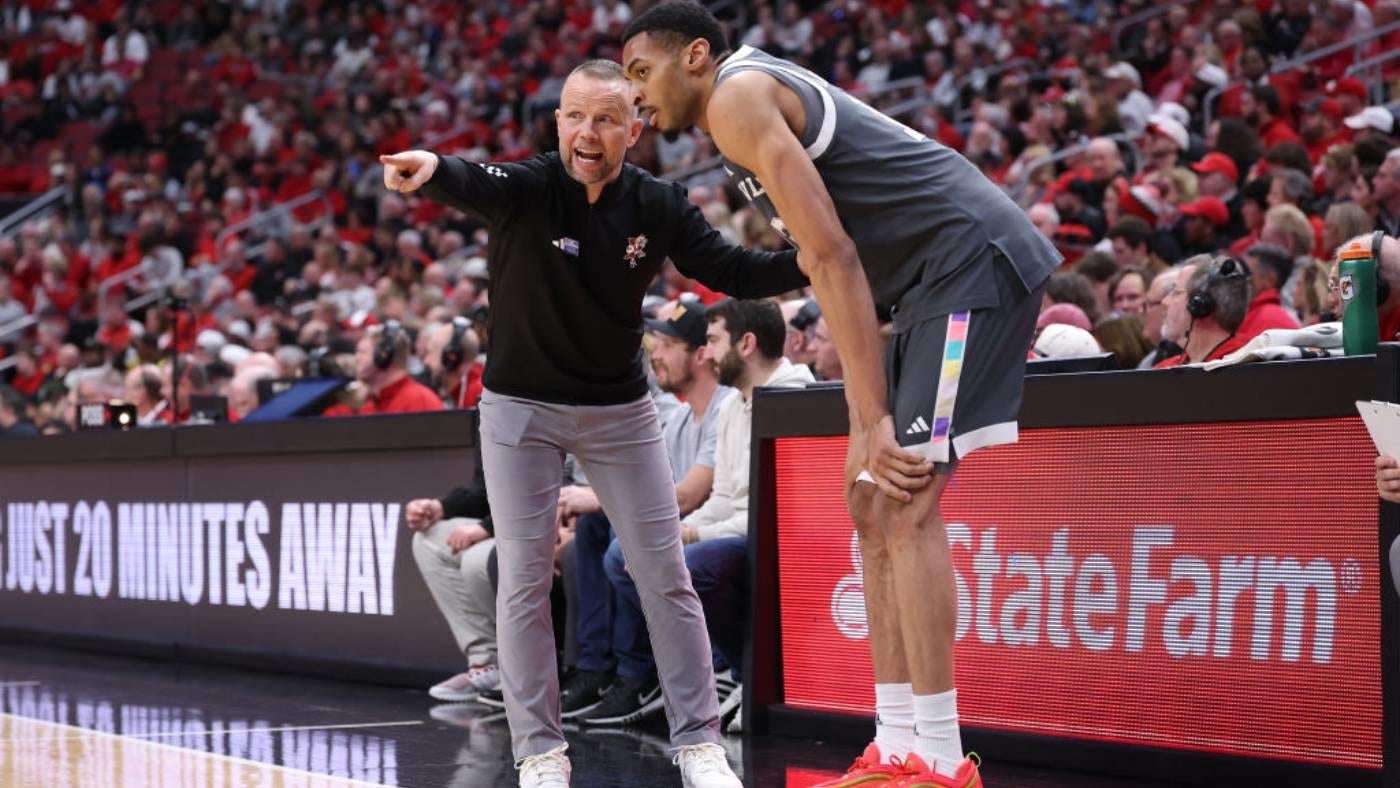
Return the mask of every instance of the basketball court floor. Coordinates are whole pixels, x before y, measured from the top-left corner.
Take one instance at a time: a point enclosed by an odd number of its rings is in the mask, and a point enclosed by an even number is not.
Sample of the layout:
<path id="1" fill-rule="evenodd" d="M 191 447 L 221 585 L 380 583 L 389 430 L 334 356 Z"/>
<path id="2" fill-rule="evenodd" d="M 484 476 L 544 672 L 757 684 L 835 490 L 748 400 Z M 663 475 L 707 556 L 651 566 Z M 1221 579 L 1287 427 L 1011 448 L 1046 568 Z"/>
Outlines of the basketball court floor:
<path id="1" fill-rule="evenodd" d="M 353 786 L 403 786 L 407 788 L 507 788 L 516 784 L 503 714 L 476 704 L 438 705 L 424 691 L 15 645 L 0 646 L 0 788 L 349 788 Z M 667 749 L 663 720 L 658 719 L 644 728 L 622 731 L 568 730 L 576 788 L 660 788 L 681 785 Z M 777 736 L 727 737 L 725 744 L 747 787 L 804 787 L 841 771 L 853 756 L 853 747 Z M 1042 772 L 990 762 L 983 769 L 988 788 L 1147 788 L 1151 783 L 1109 780 L 1062 772 Z"/>

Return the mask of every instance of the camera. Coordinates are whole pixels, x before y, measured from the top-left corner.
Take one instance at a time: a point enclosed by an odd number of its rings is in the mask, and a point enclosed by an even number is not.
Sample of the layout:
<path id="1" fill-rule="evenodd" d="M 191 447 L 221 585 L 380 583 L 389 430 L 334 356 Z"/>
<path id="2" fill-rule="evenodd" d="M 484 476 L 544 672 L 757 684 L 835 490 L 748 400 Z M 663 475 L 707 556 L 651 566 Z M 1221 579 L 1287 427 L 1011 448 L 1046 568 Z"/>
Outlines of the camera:
<path id="1" fill-rule="evenodd" d="M 138 415 L 135 405 L 117 401 L 102 403 L 87 403 L 77 405 L 77 425 L 79 429 L 112 429 L 126 431 L 136 427 Z"/>

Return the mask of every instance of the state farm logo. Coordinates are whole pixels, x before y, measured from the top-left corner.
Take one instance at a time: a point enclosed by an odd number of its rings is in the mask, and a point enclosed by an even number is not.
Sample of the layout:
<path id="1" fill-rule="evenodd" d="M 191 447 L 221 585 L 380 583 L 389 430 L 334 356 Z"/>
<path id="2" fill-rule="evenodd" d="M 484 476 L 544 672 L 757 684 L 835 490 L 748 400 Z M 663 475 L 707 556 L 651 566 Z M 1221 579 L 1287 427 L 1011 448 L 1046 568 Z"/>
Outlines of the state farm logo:
<path id="1" fill-rule="evenodd" d="M 1082 648 L 1091 651 L 1121 650 L 1132 653 L 1159 649 L 1174 658 L 1209 657 L 1227 659 L 1246 652 L 1251 660 L 1296 662 L 1303 658 L 1316 665 L 1332 662 L 1339 597 L 1354 596 L 1365 586 L 1367 574 L 1358 560 L 1346 557 L 1338 566 L 1324 558 L 1301 559 L 1293 556 L 1228 554 L 1211 561 L 1196 555 L 1174 552 L 1176 527 L 1166 525 L 1140 526 L 1133 531 L 1126 576 L 1109 555 L 1097 552 L 1082 558 L 1071 553 L 1070 528 L 1055 530 L 1046 555 L 1015 552 L 1005 557 L 998 548 L 996 527 L 973 532 L 966 524 L 952 523 L 946 527 L 956 563 L 960 551 L 971 553 L 971 578 L 955 569 L 958 614 L 956 637 L 959 642 L 972 633 L 981 644 L 1026 647 Z M 841 578 L 833 588 L 831 610 L 836 629 L 849 640 L 868 637 L 858 539 L 853 533 L 851 547 L 853 574 Z M 1248 635 L 1237 638 L 1236 621 L 1249 621 Z M 1282 611 L 1281 633 L 1274 625 Z M 1150 615 L 1161 625 L 1148 627 Z"/>

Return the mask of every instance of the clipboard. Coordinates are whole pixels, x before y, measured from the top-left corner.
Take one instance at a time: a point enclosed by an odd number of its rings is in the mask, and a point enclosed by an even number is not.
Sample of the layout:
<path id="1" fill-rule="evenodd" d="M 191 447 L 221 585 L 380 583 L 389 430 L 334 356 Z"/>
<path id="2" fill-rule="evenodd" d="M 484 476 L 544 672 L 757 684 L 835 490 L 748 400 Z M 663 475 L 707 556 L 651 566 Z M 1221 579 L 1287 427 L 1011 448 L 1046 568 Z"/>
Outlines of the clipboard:
<path id="1" fill-rule="evenodd" d="M 1356 401 L 1357 408 L 1379 453 L 1400 459 L 1400 404 L 1375 401 Z"/>

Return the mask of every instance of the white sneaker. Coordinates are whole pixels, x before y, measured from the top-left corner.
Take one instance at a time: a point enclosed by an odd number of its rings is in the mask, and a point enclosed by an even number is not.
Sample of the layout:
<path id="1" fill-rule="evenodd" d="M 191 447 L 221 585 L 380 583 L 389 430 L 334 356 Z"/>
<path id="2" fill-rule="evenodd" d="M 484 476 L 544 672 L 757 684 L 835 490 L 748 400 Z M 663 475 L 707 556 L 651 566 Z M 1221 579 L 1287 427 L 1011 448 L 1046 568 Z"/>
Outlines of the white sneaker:
<path id="1" fill-rule="evenodd" d="M 673 763 L 680 766 L 684 788 L 743 788 L 743 784 L 732 770 L 728 762 L 724 748 L 718 744 L 707 743 L 678 747 Z"/>
<path id="2" fill-rule="evenodd" d="M 571 775 L 571 763 L 565 754 L 566 744 L 540 755 L 531 756 L 518 760 L 515 765 L 519 772 L 519 788 L 569 788 Z"/>
<path id="3" fill-rule="evenodd" d="M 445 702 L 468 702 L 476 700 L 481 692 L 500 688 L 500 673 L 495 664 L 470 667 L 468 671 L 459 674 L 430 688 L 429 693 L 432 698 Z"/>

